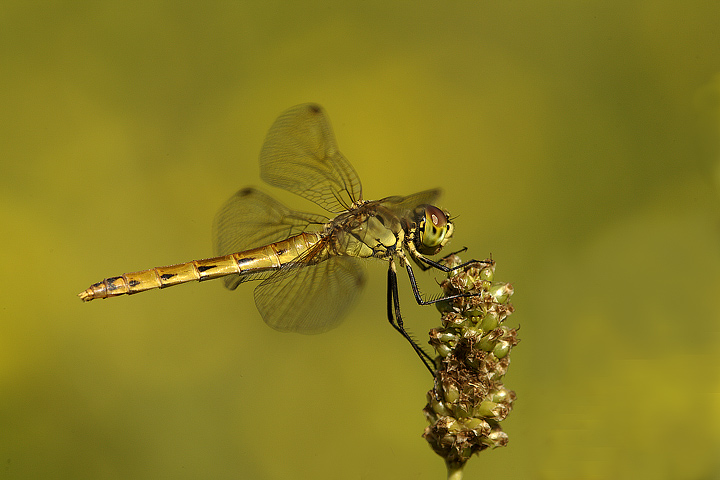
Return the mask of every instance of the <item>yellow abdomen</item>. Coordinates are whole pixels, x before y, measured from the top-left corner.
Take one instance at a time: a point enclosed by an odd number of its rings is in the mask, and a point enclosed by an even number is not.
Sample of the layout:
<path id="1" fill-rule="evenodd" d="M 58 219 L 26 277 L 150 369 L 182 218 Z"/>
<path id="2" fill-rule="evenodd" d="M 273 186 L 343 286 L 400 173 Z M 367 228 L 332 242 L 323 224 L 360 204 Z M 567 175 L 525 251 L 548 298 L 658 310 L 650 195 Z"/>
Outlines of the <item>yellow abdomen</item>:
<path id="1" fill-rule="evenodd" d="M 107 278 L 95 284 L 77 295 L 84 301 L 137 293 L 156 288 L 163 288 L 193 281 L 202 281 L 232 275 L 245 275 L 278 269 L 284 265 L 293 261 L 320 241 L 322 237 L 319 233 L 302 233 L 283 241 L 250 250 L 217 257 L 150 269 Z"/>

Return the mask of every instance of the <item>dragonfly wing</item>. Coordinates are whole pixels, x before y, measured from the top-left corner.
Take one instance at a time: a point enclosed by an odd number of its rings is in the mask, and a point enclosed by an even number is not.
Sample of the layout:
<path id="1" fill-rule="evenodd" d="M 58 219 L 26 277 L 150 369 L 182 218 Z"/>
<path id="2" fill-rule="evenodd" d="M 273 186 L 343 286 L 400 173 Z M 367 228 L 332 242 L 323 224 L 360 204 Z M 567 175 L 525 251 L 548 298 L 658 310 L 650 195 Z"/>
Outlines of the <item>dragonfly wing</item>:
<path id="1" fill-rule="evenodd" d="M 260 155 L 260 166 L 262 179 L 272 185 L 283 188 L 308 199 L 330 212 L 339 213 L 349 209 L 353 203 L 362 199 L 361 183 L 353 167 L 339 151 L 328 119 L 320 106 L 313 104 L 303 104 L 291 108 L 282 114 L 274 123 L 268 133 Z"/>
<path id="2" fill-rule="evenodd" d="M 329 221 L 325 216 L 293 211 L 271 197 L 253 188 L 246 188 L 239 191 L 226 202 L 216 216 L 213 227 L 213 242 L 216 255 L 226 255 L 231 253 L 240 252 L 280 241 L 314 227 L 318 228 Z M 232 276 L 225 277 L 225 285 L 232 290 L 244 281 L 261 279 L 267 277 L 268 273 L 260 273 L 256 275 Z"/>
<path id="3" fill-rule="evenodd" d="M 358 259 L 345 256 L 332 256 L 327 260 L 316 264 L 306 265 L 302 258 L 292 264 L 287 265 L 266 279 L 255 288 L 254 295 L 256 305 L 265 322 L 271 327 L 279 331 L 309 334 L 321 333 L 337 326 L 342 320 L 364 285 L 364 270 Z"/>
<path id="4" fill-rule="evenodd" d="M 420 192 L 407 196 L 398 196 L 386 197 L 378 202 L 393 212 L 399 218 L 413 219 L 414 215 L 414 209 L 420 205 L 427 204 L 433 205 L 439 197 L 441 193 L 441 189 L 433 189 Z"/>

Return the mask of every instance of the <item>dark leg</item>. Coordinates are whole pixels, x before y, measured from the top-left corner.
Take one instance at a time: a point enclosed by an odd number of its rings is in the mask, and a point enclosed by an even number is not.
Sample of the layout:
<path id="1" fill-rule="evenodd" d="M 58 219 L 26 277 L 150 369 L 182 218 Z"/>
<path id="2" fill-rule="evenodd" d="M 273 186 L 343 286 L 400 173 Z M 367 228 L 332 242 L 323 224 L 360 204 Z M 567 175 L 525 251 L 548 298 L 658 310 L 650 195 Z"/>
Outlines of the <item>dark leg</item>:
<path id="1" fill-rule="evenodd" d="M 388 273 L 387 311 L 388 319 L 393 328 L 399 332 L 411 345 L 414 350 L 429 371 L 434 377 L 434 361 L 411 337 L 404 328 L 400 310 L 400 306 L 398 294 L 396 266 L 394 261 L 391 257 Z"/>
<path id="2" fill-rule="evenodd" d="M 443 257 L 443 260 L 451 256 L 456 255 L 460 253 L 465 253 L 463 252 L 467 251 L 467 247 L 462 247 L 461 249 L 454 252 L 452 252 L 448 254 Z"/>
<path id="3" fill-rule="evenodd" d="M 417 266 L 423 271 L 426 271 L 431 268 L 438 268 L 433 265 L 420 262 L 426 258 L 418 256 L 417 257 L 413 256 L 414 258 L 418 258 L 420 261 L 416 261 Z M 441 260 L 442 261 L 454 255 L 465 252 L 467 249 L 467 247 L 463 247 L 463 248 L 454 252 L 448 254 L 444 256 Z M 468 263 L 473 263 L 472 259 L 470 262 L 466 262 L 462 265 L 466 265 Z M 439 263 L 437 262 L 431 262 L 434 263 Z M 457 268 L 459 267 L 454 267 Z"/>
<path id="4" fill-rule="evenodd" d="M 423 257 L 417 257 L 419 261 L 423 262 L 429 266 L 435 268 L 444 272 L 448 272 L 462 268 L 473 263 L 486 263 L 488 264 L 492 262 L 485 260 L 472 260 L 464 262 L 462 264 L 452 267 L 447 266 L 427 258 Z"/>
<path id="5" fill-rule="evenodd" d="M 478 296 L 477 294 L 469 293 L 446 296 L 442 296 L 428 300 L 423 299 L 418 287 L 412 268 L 409 263 L 406 263 L 406 268 L 410 281 L 411 285 L 416 301 L 420 305 L 428 305 L 437 303 L 446 300 L 451 300 L 457 298 Z M 458 267 L 445 269 L 445 271 L 449 271 L 465 266 L 467 262 Z"/>

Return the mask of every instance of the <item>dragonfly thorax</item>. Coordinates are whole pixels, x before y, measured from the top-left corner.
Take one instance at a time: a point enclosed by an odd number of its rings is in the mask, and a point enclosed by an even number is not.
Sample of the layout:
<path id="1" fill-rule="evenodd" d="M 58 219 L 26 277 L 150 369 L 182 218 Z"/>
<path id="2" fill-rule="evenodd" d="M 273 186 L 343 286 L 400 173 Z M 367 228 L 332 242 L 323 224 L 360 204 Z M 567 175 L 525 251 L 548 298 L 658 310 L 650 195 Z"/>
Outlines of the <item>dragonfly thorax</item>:
<path id="1" fill-rule="evenodd" d="M 385 256 L 387 250 L 398 244 L 398 236 L 396 230 L 401 230 L 398 222 L 391 222 L 386 226 L 387 220 L 382 217 L 377 216 L 372 212 L 356 211 L 347 216 L 341 215 L 328 225 L 330 228 L 328 233 L 335 239 L 335 250 L 337 254 L 353 256 L 363 258 Z"/>

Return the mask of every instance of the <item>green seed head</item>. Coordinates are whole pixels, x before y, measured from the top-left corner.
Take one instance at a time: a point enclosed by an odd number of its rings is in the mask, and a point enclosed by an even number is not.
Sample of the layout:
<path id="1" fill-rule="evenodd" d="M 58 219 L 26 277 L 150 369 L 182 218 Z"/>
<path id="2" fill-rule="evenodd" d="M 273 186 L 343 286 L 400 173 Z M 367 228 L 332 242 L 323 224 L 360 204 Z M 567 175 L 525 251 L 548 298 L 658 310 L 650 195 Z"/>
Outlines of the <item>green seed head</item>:
<path id="1" fill-rule="evenodd" d="M 505 446 L 508 440 L 500 425 L 512 409 L 516 394 L 505 388 L 502 381 L 509 365 L 511 349 L 518 343 L 516 330 L 504 325 L 506 318 L 514 312 L 509 300 L 513 293 L 513 287 L 508 283 L 494 282 L 495 262 L 488 261 L 471 264 L 451 272 L 441 285 L 445 296 L 465 295 L 455 299 L 438 302 L 438 308 L 442 313 L 442 326 L 430 330 L 430 343 L 438 354 L 435 387 L 428 392 L 428 401 L 424 411 L 429 424 L 423 435 L 436 453 L 444 458 L 449 467 L 460 468 L 473 455 L 490 447 Z M 444 264 L 455 267 L 462 263 L 457 256 L 453 256 Z"/>

